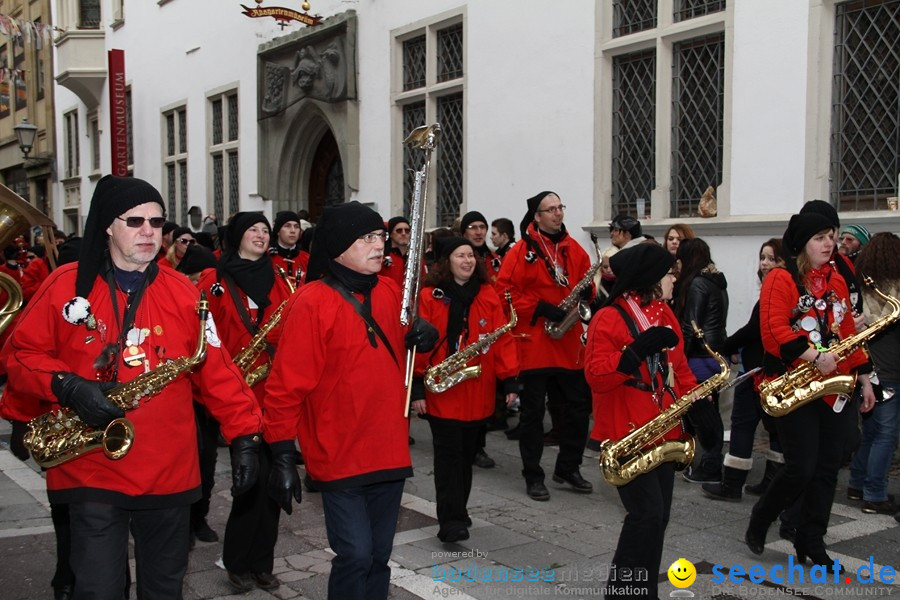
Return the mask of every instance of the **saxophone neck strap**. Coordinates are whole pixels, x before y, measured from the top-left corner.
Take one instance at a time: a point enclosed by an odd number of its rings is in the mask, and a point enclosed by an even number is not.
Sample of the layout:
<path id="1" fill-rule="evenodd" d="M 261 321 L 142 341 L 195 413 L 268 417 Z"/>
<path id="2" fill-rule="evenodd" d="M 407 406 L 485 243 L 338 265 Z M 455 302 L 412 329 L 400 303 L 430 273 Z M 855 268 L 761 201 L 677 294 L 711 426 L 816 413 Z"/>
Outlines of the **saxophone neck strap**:
<path id="1" fill-rule="evenodd" d="M 254 324 L 251 319 L 248 310 L 241 297 L 234 279 L 229 274 L 224 274 L 223 279 L 231 297 L 237 312 L 244 326 L 249 333 L 252 339 L 259 331 L 261 322 L 264 312 L 263 308 L 257 308 L 257 322 Z M 274 358 L 274 349 L 270 344 L 266 343 L 266 352 L 270 358 Z"/>
<path id="2" fill-rule="evenodd" d="M 366 324 L 369 342 L 373 348 L 377 348 L 377 344 L 375 338 L 376 334 L 390 354 L 395 363 L 399 366 L 401 366 L 392 347 L 382 329 L 375 320 L 371 312 L 370 303 L 370 294 L 365 294 L 365 303 L 356 298 L 344 284 L 331 275 L 326 275 L 321 281 L 339 293 L 354 309 Z"/>
<path id="3" fill-rule="evenodd" d="M 650 356 L 644 357 L 648 367 L 648 371 L 650 375 L 650 383 L 649 385 L 639 378 L 635 377 L 626 381 L 625 385 L 650 393 L 661 404 L 662 391 L 671 391 L 665 380 L 664 375 L 662 389 L 658 388 L 656 373 L 664 374 L 668 368 L 668 364 L 664 353 L 657 353 Z M 626 325 L 633 339 L 638 337 L 639 331 L 636 323 L 626 309 L 615 303 L 611 306 L 618 311 Z"/>

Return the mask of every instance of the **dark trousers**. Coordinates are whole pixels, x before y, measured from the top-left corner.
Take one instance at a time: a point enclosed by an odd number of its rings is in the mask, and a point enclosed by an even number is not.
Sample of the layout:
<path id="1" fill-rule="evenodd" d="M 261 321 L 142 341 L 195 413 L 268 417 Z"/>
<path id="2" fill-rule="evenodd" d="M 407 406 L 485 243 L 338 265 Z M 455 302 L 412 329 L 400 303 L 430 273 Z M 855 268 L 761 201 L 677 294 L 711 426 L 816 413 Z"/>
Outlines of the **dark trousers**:
<path id="1" fill-rule="evenodd" d="M 766 528 L 786 509 L 796 502 L 795 508 L 791 509 L 790 525 L 798 529 L 796 547 L 806 551 L 824 550 L 824 536 L 827 530 L 839 470 L 844 453 L 848 428 L 846 420 L 856 418 L 850 402 L 841 413 L 835 413 L 824 401 L 816 400 L 790 413 L 775 420 L 784 453 L 785 465 L 776 474 L 768 489 L 754 506 L 751 517 L 751 526 L 759 530 Z"/>
<path id="2" fill-rule="evenodd" d="M 437 515 L 440 526 L 439 536 L 469 525 L 467 506 L 472 484 L 472 465 L 484 426 L 467 426 L 436 419 L 429 419 L 433 438 L 434 452 L 434 479 L 436 494 Z"/>
<path id="3" fill-rule="evenodd" d="M 206 518 L 209 512 L 211 494 L 214 484 L 218 447 L 219 424 L 200 403 L 195 402 L 194 407 L 198 438 L 199 461 L 200 467 L 202 497 L 191 506 L 191 524 L 195 527 Z"/>
<path id="4" fill-rule="evenodd" d="M 591 407 L 590 395 L 582 371 L 570 370 L 560 370 L 549 373 L 523 372 L 519 379 L 523 387 L 520 397 L 521 401 L 519 448 L 523 464 L 522 473 L 527 483 L 543 482 L 545 474 L 540 465 L 543 449 L 545 401 L 549 382 L 556 383 L 562 393 L 560 397 L 559 424 L 560 443 L 555 471 L 562 474 L 569 474 L 579 469 L 588 434 L 588 424 Z"/>
<path id="5" fill-rule="evenodd" d="M 712 401 L 701 399 L 693 404 L 686 414 L 687 419 L 688 431 L 696 436 L 702 450 L 700 460 L 700 471 L 717 475 L 721 473 L 723 458 L 724 436 L 724 427 L 719 411 L 718 394 L 714 392 Z"/>
<path id="6" fill-rule="evenodd" d="M 385 600 L 388 595 L 390 576 L 389 561 L 398 518 L 404 484 L 402 480 L 367 485 L 338 491 L 323 491 L 322 496 L 328 542 L 336 555 L 333 559 L 328 584 L 328 599 L 333 600 Z"/>
<path id="7" fill-rule="evenodd" d="M 230 572 L 238 574 L 255 573 L 272 573 L 274 558 L 274 547 L 277 540 L 280 511 L 279 505 L 269 497 L 266 488 L 271 467 L 271 452 L 267 444 L 263 443 L 259 455 L 259 476 L 253 488 L 232 500 L 231 511 L 226 525 L 223 543 L 223 562 L 226 569 Z"/>
<path id="8" fill-rule="evenodd" d="M 71 533 L 70 528 L 69 505 L 50 503 L 51 517 L 55 532 L 57 559 L 55 572 L 50 584 L 54 589 L 74 585 L 75 577 L 70 564 Z"/>
<path id="9" fill-rule="evenodd" d="M 70 504 L 71 542 L 71 566 L 76 577 L 74 599 L 117 600 L 122 599 L 128 565 L 128 543 L 129 527 L 134 540 L 137 586 L 137 597 L 143 600 L 169 600 L 182 598 L 182 585 L 188 562 L 190 509 L 188 505 L 160 509 L 128 510 L 107 504 L 87 502 Z"/>
<path id="10" fill-rule="evenodd" d="M 781 453 L 781 446 L 779 442 L 774 418 L 767 416 L 762 409 L 758 394 L 755 392 L 753 379 L 747 379 L 735 388 L 731 418 L 731 430 L 729 454 L 739 458 L 751 458 L 755 432 L 761 419 L 769 435 L 769 443 L 771 450 Z"/>
<path id="11" fill-rule="evenodd" d="M 669 519 L 673 494 L 674 464 L 670 462 L 663 464 L 646 474 L 640 475 L 627 484 L 616 489 L 627 512 L 612 561 L 615 567 L 607 584 L 606 598 L 620 597 L 657 599 L 657 581 L 663 549 L 665 533 Z M 623 568 L 631 568 L 633 576 L 630 581 L 619 580 Z M 631 585 L 631 590 L 622 589 Z M 636 568 L 642 570 L 635 573 Z"/>

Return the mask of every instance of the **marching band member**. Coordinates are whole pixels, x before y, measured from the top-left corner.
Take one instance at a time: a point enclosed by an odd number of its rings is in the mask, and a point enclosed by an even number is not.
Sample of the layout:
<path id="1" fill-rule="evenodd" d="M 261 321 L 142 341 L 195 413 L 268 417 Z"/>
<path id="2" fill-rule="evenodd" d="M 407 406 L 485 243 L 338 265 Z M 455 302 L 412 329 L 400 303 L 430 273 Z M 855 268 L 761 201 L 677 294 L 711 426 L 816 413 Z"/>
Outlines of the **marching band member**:
<path id="1" fill-rule="evenodd" d="M 173 240 L 164 257 L 160 258 L 157 262 L 160 267 L 176 269 L 188 248 L 196 243 L 193 233 L 188 227 L 177 227 L 172 231 Z"/>
<path id="2" fill-rule="evenodd" d="M 211 312 L 216 319 L 223 346 L 233 358 L 242 350 L 290 294 L 288 287 L 281 278 L 276 277 L 268 251 L 270 239 L 268 220 L 258 212 L 239 212 L 231 218 L 226 230 L 225 251 L 215 270 L 209 269 L 201 276 L 199 288 L 208 292 Z M 271 458 L 268 447 L 264 444 L 260 454 L 260 478 L 251 492 L 233 501 L 226 527 L 223 548 L 223 561 L 231 584 L 239 591 L 248 591 L 256 585 L 262 589 L 275 589 L 281 584 L 272 573 L 280 512 L 278 505 L 265 493 Z M 280 328 L 276 326 L 267 336 L 267 346 L 250 370 L 268 363 L 277 344 Z M 260 384 L 252 388 L 260 405 L 264 409 L 264 386 Z"/>
<path id="3" fill-rule="evenodd" d="M 432 431 L 434 447 L 434 474 L 440 541 L 451 542 L 468 539 L 470 521 L 466 507 L 472 483 L 472 464 L 480 445 L 481 435 L 486 422 L 494 413 L 495 380 L 501 379 L 507 404 L 516 398 L 518 364 L 514 342 L 510 336 L 503 335 L 466 365 L 481 365 L 480 377 L 463 381 L 441 393 L 426 392 L 422 378 L 427 368 L 437 365 L 456 352 L 474 343 L 507 323 L 500 299 L 488 283 L 484 263 L 477 259 L 472 244 L 463 238 L 451 237 L 439 239 L 437 247 L 439 258 L 426 278 L 419 305 L 420 315 L 438 329 L 439 343 L 431 353 L 417 355 L 416 384 L 413 389 L 413 409 L 427 419 Z"/>
<path id="4" fill-rule="evenodd" d="M 276 214 L 272 232 L 272 243 L 270 251 L 273 267 L 281 267 L 292 281 L 295 288 L 299 286 L 303 271 L 299 262 L 301 229 L 300 218 L 294 211 L 281 211 Z"/>

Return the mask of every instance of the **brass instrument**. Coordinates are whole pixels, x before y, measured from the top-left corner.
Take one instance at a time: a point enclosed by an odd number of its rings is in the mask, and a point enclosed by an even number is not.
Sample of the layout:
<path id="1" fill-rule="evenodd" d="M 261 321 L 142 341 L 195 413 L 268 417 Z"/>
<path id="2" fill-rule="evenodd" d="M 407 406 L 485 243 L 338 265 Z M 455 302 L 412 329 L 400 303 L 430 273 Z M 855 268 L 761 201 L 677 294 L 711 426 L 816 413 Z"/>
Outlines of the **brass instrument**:
<path id="1" fill-rule="evenodd" d="M 248 386 L 252 387 L 267 377 L 271 367 L 271 360 L 255 369 L 250 370 L 257 359 L 267 348 L 266 337 L 271 330 L 278 325 L 282 317 L 283 311 L 288 302 L 286 298 L 252 338 L 247 346 L 234 356 L 233 361 L 243 375 Z"/>
<path id="2" fill-rule="evenodd" d="M 466 366 L 466 363 L 476 357 L 503 335 L 515 327 L 517 322 L 517 316 L 512 304 L 510 293 L 506 291 L 505 298 L 510 308 L 510 320 L 484 337 L 449 356 L 440 363 L 428 368 L 425 372 L 424 383 L 426 388 L 433 393 L 441 393 L 463 381 L 474 378 L 479 377 L 481 373 L 481 365 Z"/>
<path id="3" fill-rule="evenodd" d="M 554 322 L 547 320 L 544 325 L 544 332 L 553 339 L 560 339 L 579 320 L 589 321 L 592 315 L 590 307 L 581 297 L 582 293 L 593 283 L 593 279 L 601 264 L 600 260 L 591 266 L 581 280 L 576 284 L 568 295 L 556 308 L 566 311 L 566 316 L 562 321 Z"/>
<path id="4" fill-rule="evenodd" d="M 402 290 L 400 323 L 405 327 L 414 322 L 417 315 L 420 286 L 421 264 L 424 253 L 424 245 L 428 171 L 431 161 L 432 154 L 441 136 L 441 124 L 435 123 L 430 126 L 421 126 L 414 129 L 402 143 L 416 149 L 422 149 L 425 154 L 425 160 L 421 169 L 415 173 L 414 193 L 411 202 L 410 229 L 410 248 L 406 261 Z M 404 416 L 408 418 L 414 370 L 415 347 L 407 350 L 405 375 L 406 397 Z"/>
<path id="5" fill-rule="evenodd" d="M 296 285 L 292 282 L 290 277 L 284 269 L 284 268 L 279 265 L 276 268 L 278 274 L 283 280 L 287 286 L 292 295 L 296 290 Z"/>
<path id="6" fill-rule="evenodd" d="M 849 395 L 855 387 L 857 374 L 827 376 L 822 374 L 813 362 L 805 362 L 773 380 L 762 383 L 759 387 L 760 400 L 764 411 L 772 417 L 780 417 L 788 414 L 814 400 L 828 395 L 841 394 Z M 862 331 L 844 339 L 829 348 L 828 352 L 834 354 L 838 363 L 846 359 L 865 343 L 880 333 L 885 328 L 900 320 L 900 300 L 881 291 L 870 277 L 865 277 L 864 282 L 892 308 L 891 313 L 884 316 Z"/>
<path id="7" fill-rule="evenodd" d="M 91 452 L 101 450 L 112 460 L 121 459 L 129 452 L 133 444 L 135 433 L 133 423 L 127 418 L 114 419 L 104 430 L 96 430 L 84 423 L 71 408 L 61 408 L 57 411 L 46 413 L 30 421 L 24 439 L 24 444 L 30 451 L 36 463 L 45 468 L 56 466 Z M 203 292 L 197 306 L 200 324 L 197 347 L 193 355 L 159 364 L 156 368 L 104 393 L 110 402 L 126 412 L 138 408 L 142 399 L 148 400 L 177 378 L 189 372 L 206 358 L 206 330 L 209 305 Z"/>
<path id="8" fill-rule="evenodd" d="M 680 424 L 682 417 L 690 408 L 695 398 L 703 398 L 726 385 L 730 376 L 730 367 L 723 357 L 714 351 L 704 339 L 702 330 L 692 321 L 695 336 L 701 341 L 705 349 L 721 366 L 720 372 L 704 382 L 696 386 L 679 398 L 657 416 L 616 442 L 603 441 L 600 448 L 600 469 L 605 480 L 612 485 L 621 486 L 630 482 L 639 475 L 646 474 L 664 462 L 678 462 L 682 468 L 692 463 L 695 449 L 695 441 L 693 437 L 680 440 L 666 440 L 661 443 L 655 444 L 667 433 Z"/>

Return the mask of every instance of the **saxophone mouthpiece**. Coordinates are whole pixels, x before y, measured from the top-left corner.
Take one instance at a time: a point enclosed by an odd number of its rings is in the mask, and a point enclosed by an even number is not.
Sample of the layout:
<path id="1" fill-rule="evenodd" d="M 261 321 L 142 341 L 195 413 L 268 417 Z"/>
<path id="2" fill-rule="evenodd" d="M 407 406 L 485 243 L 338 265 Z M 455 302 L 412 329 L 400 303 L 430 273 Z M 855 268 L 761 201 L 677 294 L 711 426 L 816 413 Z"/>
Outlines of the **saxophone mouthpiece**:
<path id="1" fill-rule="evenodd" d="M 205 290 L 200 292 L 200 298 L 197 303 L 197 309 L 200 320 L 206 322 L 209 310 L 209 302 L 208 302 Z"/>

